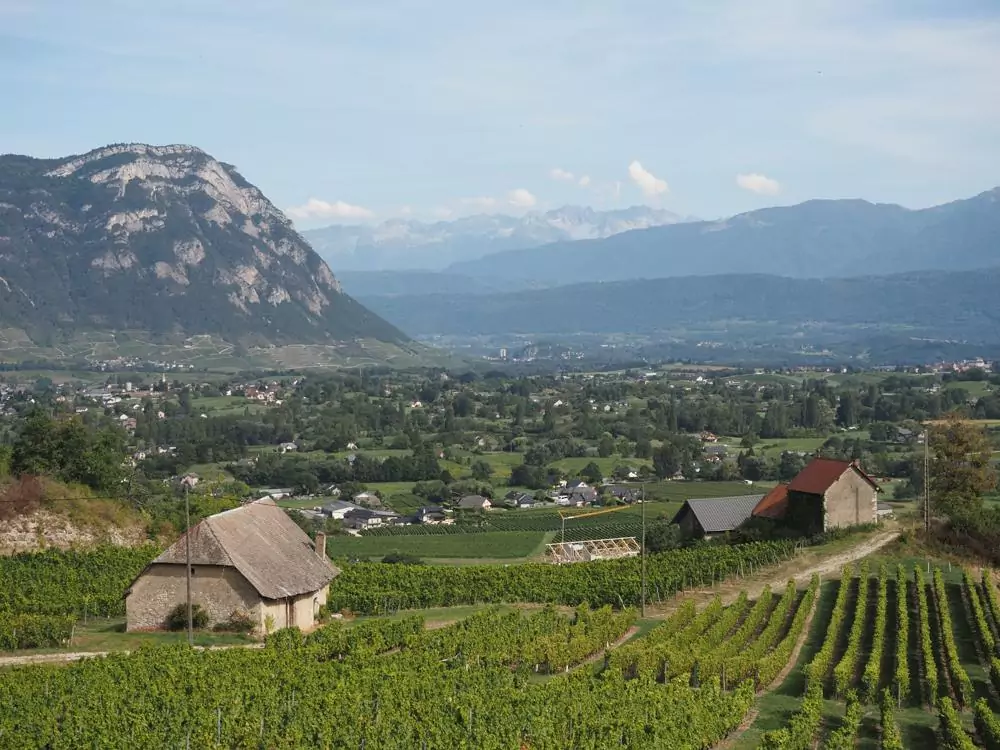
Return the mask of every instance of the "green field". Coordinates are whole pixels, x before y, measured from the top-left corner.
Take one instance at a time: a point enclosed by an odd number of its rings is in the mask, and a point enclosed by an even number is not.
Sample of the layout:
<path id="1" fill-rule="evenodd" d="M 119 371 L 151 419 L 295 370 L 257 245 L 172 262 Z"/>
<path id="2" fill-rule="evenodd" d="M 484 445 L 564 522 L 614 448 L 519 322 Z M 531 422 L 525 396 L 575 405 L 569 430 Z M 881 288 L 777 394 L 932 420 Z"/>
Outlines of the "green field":
<path id="1" fill-rule="evenodd" d="M 542 532 L 486 532 L 488 533 L 394 536 L 390 537 L 370 536 L 361 537 L 345 536 L 331 537 L 327 543 L 327 549 L 331 557 L 370 558 L 380 558 L 392 552 L 415 555 L 422 558 L 507 559 L 524 559 L 541 553 L 546 534 Z"/>

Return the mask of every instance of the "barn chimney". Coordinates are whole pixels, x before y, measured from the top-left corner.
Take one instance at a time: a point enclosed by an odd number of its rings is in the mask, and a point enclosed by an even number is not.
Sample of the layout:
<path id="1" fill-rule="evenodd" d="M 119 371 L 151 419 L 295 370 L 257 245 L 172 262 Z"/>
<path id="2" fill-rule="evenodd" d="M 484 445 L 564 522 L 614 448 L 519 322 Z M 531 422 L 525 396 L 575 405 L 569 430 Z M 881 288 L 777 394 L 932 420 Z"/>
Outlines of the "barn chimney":
<path id="1" fill-rule="evenodd" d="M 325 559 L 326 557 L 326 534 L 323 532 L 317 532 L 315 536 L 314 548 L 317 555 Z"/>

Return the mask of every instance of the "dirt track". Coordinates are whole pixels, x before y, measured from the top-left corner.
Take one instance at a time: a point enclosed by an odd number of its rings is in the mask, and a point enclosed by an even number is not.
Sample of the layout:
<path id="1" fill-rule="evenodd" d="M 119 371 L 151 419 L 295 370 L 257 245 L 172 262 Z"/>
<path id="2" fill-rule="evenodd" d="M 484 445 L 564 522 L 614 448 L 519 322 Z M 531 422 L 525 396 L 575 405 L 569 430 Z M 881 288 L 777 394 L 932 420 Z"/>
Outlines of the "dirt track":
<path id="1" fill-rule="evenodd" d="M 812 559 L 804 557 L 810 554 L 808 550 L 801 555 L 752 576 L 731 579 L 708 589 L 693 589 L 681 593 L 669 601 L 651 608 L 650 617 L 667 616 L 686 600 L 694 598 L 697 603 L 706 602 L 718 595 L 726 605 L 732 602 L 745 590 L 751 599 L 758 598 L 765 586 L 781 590 L 790 578 L 800 584 L 808 582 L 815 573 L 822 578 L 833 576 L 838 577 L 843 566 L 870 555 L 894 541 L 900 532 L 894 529 L 882 532 L 843 552 L 827 557 Z"/>

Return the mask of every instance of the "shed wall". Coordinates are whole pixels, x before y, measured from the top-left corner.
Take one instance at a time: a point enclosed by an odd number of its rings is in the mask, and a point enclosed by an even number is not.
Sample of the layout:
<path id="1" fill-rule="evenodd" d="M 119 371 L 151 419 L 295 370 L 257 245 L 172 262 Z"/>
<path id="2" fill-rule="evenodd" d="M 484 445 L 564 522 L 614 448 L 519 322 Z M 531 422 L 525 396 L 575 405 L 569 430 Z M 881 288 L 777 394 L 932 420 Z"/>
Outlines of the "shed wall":
<path id="1" fill-rule="evenodd" d="M 186 585 L 185 566 L 172 564 L 153 564 L 135 582 L 126 598 L 126 629 L 130 631 L 165 628 L 168 614 L 176 605 L 186 602 Z M 227 620 L 234 611 L 240 610 L 248 612 L 259 622 L 261 597 L 236 568 L 223 566 L 194 565 L 192 580 L 192 603 L 201 605 L 208 613 L 210 625 Z"/>

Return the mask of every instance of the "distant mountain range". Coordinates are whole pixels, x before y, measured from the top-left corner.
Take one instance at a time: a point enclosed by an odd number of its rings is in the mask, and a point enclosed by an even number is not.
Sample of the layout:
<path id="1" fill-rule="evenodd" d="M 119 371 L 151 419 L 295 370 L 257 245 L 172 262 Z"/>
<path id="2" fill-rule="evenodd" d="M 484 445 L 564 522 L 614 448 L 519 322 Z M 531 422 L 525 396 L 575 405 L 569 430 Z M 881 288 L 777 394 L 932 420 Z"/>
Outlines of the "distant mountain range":
<path id="1" fill-rule="evenodd" d="M 930 336 L 1000 345 L 1000 307 L 997 303 L 997 291 L 1000 287 L 1000 268 L 966 272 L 927 272 L 821 280 L 787 278 L 769 275 L 725 275 L 578 284 L 554 288 L 490 294 L 434 294 L 403 296 L 362 296 L 363 302 L 413 335 L 577 334 L 582 333 L 668 334 L 683 329 L 728 331 L 736 337 L 745 322 L 807 330 L 829 324 L 876 329 L 891 327 L 909 329 L 914 337 Z"/>
<path id="2" fill-rule="evenodd" d="M 193 147 L 116 144 L 78 156 L 45 160 L 13 155 L 0 156 L 0 321 L 3 329 L 23 329 L 33 340 L 66 338 L 77 332 L 138 330 L 165 336 L 207 334 L 232 342 L 259 345 L 305 343 L 328 344 L 361 338 L 401 343 L 408 337 L 344 293 L 327 264 L 312 250 L 278 209 L 232 167 Z"/>
<path id="3" fill-rule="evenodd" d="M 447 268 L 448 273 L 500 283 L 551 286 L 585 282 L 700 275 L 764 273 L 797 278 L 847 277 L 931 269 L 962 270 L 985 267 L 1000 261 L 1000 187 L 975 197 L 921 210 L 910 210 L 897 205 L 871 203 L 861 200 L 814 200 L 793 206 L 763 209 L 716 221 L 696 221 L 629 231 L 601 239 L 588 239 L 496 253 L 474 260 L 456 262 Z"/>
<path id="4" fill-rule="evenodd" d="M 453 263 L 474 260 L 493 253 L 516 249 L 533 248 L 554 242 L 604 238 L 631 230 L 672 224 L 690 220 L 669 211 L 642 206 L 610 211 L 597 211 L 588 207 L 567 206 L 547 212 L 533 212 L 521 217 L 496 214 L 471 216 L 450 221 L 427 223 L 415 220 L 393 219 L 374 226 L 336 225 L 301 233 L 338 273 L 346 271 L 423 270 L 441 270 Z"/>

